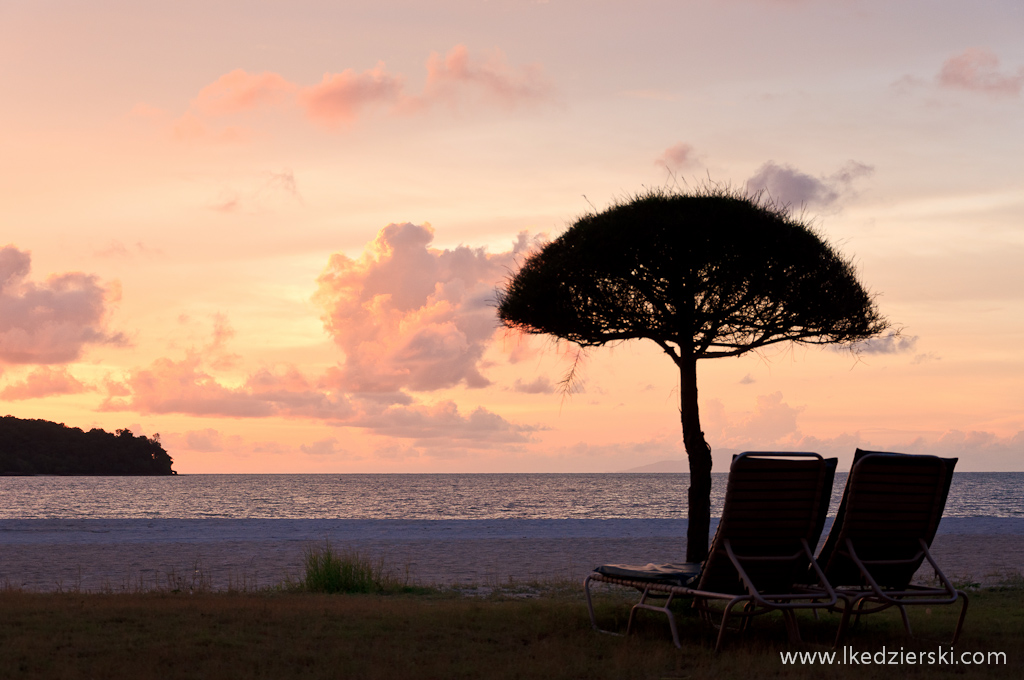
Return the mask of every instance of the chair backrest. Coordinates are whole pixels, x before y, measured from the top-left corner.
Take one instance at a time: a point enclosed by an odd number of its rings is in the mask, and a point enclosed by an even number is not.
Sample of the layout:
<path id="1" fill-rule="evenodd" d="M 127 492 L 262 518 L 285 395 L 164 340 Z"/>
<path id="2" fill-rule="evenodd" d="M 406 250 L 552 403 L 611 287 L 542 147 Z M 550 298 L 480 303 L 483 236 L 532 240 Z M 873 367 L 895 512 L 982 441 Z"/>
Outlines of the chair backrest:
<path id="1" fill-rule="evenodd" d="M 810 564 L 802 552 L 801 538 L 806 540 L 812 551 L 821 533 L 827 511 L 837 460 L 833 458 L 826 460 L 816 453 L 748 452 L 735 457 L 730 470 L 722 515 L 697 587 L 702 590 L 724 593 L 744 594 L 745 588 L 725 549 L 725 541 L 729 540 L 734 553 L 740 557 L 801 555 L 792 560 L 743 563 L 744 569 L 761 592 L 782 593 L 791 592 L 793 585 Z"/>
<path id="2" fill-rule="evenodd" d="M 866 580 L 845 550 L 846 541 L 850 539 L 860 560 L 876 561 L 906 560 L 901 564 L 869 565 L 869 571 L 877 583 L 884 588 L 904 589 L 924 560 L 919 540 L 930 546 L 941 520 L 957 460 L 930 456 L 868 451 L 858 449 L 835 521 L 817 560 L 833 586 L 862 586 Z"/>

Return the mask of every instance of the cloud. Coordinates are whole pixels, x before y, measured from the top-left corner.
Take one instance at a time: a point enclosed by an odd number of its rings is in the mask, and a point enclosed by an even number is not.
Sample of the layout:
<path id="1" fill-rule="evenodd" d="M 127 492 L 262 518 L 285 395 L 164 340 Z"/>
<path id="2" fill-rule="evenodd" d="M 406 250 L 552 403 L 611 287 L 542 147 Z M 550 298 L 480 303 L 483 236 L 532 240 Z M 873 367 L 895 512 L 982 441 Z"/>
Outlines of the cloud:
<path id="1" fill-rule="evenodd" d="M 918 336 L 905 336 L 895 332 L 890 332 L 884 335 L 853 344 L 851 348 L 855 353 L 868 354 L 886 354 L 909 353 L 916 350 Z"/>
<path id="2" fill-rule="evenodd" d="M 24 381 L 9 385 L 0 392 L 0 399 L 10 400 L 14 401 L 61 395 L 82 393 L 91 389 L 70 374 L 65 367 L 57 369 L 46 366 L 41 366 L 28 374 Z"/>
<path id="3" fill-rule="evenodd" d="M 277 372 L 263 369 L 249 376 L 242 386 L 235 388 L 226 387 L 201 367 L 198 355 L 193 354 L 182 361 L 160 358 L 147 368 L 132 371 L 125 381 L 108 383 L 108 397 L 100 408 L 101 412 L 130 410 L 150 414 L 176 413 L 206 417 L 260 418 L 267 417 L 298 418 L 324 421 L 331 425 L 360 428 L 382 436 L 416 440 L 413 446 L 480 448 L 527 442 L 536 427 L 515 424 L 483 407 L 478 407 L 465 416 L 450 399 L 433 404 L 397 401 L 388 403 L 372 399 L 350 399 L 348 395 L 328 392 L 317 388 L 294 368 Z M 220 440 L 207 429 L 186 436 L 186 445 L 197 450 L 214 450 Z M 325 452 L 325 445 L 321 443 L 299 447 L 308 453 Z"/>
<path id="4" fill-rule="evenodd" d="M 156 359 L 149 367 L 132 370 L 120 387 L 130 395 L 129 401 L 114 397 L 112 393 L 99 409 L 104 411 L 131 410 L 143 413 L 180 413 L 203 416 L 252 417 L 263 417 L 273 415 L 275 410 L 270 402 L 256 398 L 245 390 L 226 388 L 201 367 L 198 355 L 192 355 L 181 361 L 164 358 Z"/>
<path id="5" fill-rule="evenodd" d="M 234 367 L 241 357 L 237 354 L 227 350 L 227 345 L 234 336 L 235 332 L 224 313 L 216 313 L 213 317 L 213 332 L 210 342 L 202 350 L 207 362 L 215 369 L 224 369 Z"/>
<path id="6" fill-rule="evenodd" d="M 173 451 L 185 449 L 196 452 L 207 453 L 225 453 L 237 456 L 246 456 L 257 448 L 258 444 L 247 442 L 239 435 L 231 435 L 225 434 L 214 428 L 206 428 L 197 430 L 190 430 L 184 433 L 170 432 L 159 436 L 166 449 L 174 455 Z M 133 432 L 138 432 L 135 426 L 129 426 Z"/>
<path id="7" fill-rule="evenodd" d="M 190 431 L 185 434 L 185 443 L 188 448 L 195 451 L 214 452 L 222 451 L 224 448 L 223 438 L 220 432 L 211 428 L 207 428 L 202 430 Z"/>
<path id="8" fill-rule="evenodd" d="M 160 257 L 164 254 L 161 250 L 152 248 L 139 241 L 130 247 L 119 241 L 115 240 L 111 240 L 105 248 L 93 252 L 97 257 L 108 258 L 130 258 L 135 256 L 156 257 Z"/>
<path id="9" fill-rule="evenodd" d="M 946 60 L 938 74 L 938 82 L 941 87 L 965 90 L 999 96 L 1018 96 L 1024 86 L 1024 68 L 1018 69 L 1016 73 L 1011 75 L 999 72 L 999 58 L 988 49 L 972 47 Z"/>
<path id="10" fill-rule="evenodd" d="M 804 407 L 789 406 L 780 391 L 769 394 L 756 396 L 754 411 L 735 413 L 726 413 L 724 405 L 719 400 L 711 399 L 702 405 L 701 417 L 708 443 L 715 449 L 746 450 L 768 450 L 778 446 L 785 450 L 788 442 L 801 437 L 797 420 Z"/>
<path id="11" fill-rule="evenodd" d="M 452 400 L 424 404 L 409 394 L 409 390 L 434 390 L 462 384 L 471 388 L 490 384 L 480 371 L 482 355 L 499 332 L 493 303 L 494 287 L 533 242 L 523 232 L 509 251 L 497 254 L 462 246 L 451 249 L 430 248 L 434 232 L 429 226 L 406 223 L 387 225 L 358 260 L 336 253 L 319 279 L 316 301 L 324 307 L 324 325 L 345 353 L 345 362 L 309 377 L 292 365 L 264 366 L 229 384 L 216 375 L 217 370 L 236 367 L 242 358 L 228 351 L 234 332 L 224 314 L 214 315 L 209 338 L 177 359 L 165 357 L 105 380 L 101 411 L 134 411 L 147 414 L 175 413 L 203 417 L 312 419 L 335 426 L 359 428 L 378 435 L 409 440 L 415 448 L 429 447 L 434 455 L 527 443 L 537 427 L 513 423 L 482 406 L 463 414 Z M 216 438 L 205 430 L 184 443 L 197 449 L 218 446 Z M 551 384 L 542 378 L 522 387 L 528 391 L 548 390 Z M 324 443 L 313 443 L 307 452 L 326 451 Z"/>
<path id="12" fill-rule="evenodd" d="M 292 95 L 299 88 L 277 73 L 265 72 L 258 74 L 251 74 L 241 69 L 236 69 L 222 76 L 202 89 L 191 104 L 194 111 L 210 116 L 225 116 L 273 105 L 283 105 L 289 103 Z"/>
<path id="13" fill-rule="evenodd" d="M 730 428 L 732 436 L 750 441 L 778 441 L 789 435 L 798 432 L 797 417 L 804 407 L 794 407 L 784 402 L 782 392 L 775 392 L 768 395 L 757 396 L 755 410 L 734 422 Z"/>
<path id="14" fill-rule="evenodd" d="M 332 437 L 314 442 L 310 444 L 301 444 L 299 448 L 306 454 L 314 456 L 330 456 L 346 453 L 344 449 L 338 447 L 338 443 L 337 439 Z"/>
<path id="15" fill-rule="evenodd" d="M 424 112 L 440 104 L 455 108 L 467 103 L 488 105 L 511 109 L 547 98 L 552 89 L 539 64 L 512 67 L 498 49 L 480 58 L 473 58 L 466 45 L 455 45 L 443 58 L 439 53 L 431 53 L 426 62 L 427 75 L 423 91 L 413 94 L 406 91 L 404 75 L 390 72 L 383 62 L 363 71 L 348 68 L 340 72 L 326 72 L 319 83 L 306 86 L 295 83 L 274 72 L 250 73 L 242 69 L 232 70 L 203 88 L 191 102 L 188 110 L 172 123 L 172 133 L 178 139 L 192 141 L 243 142 L 253 137 L 246 128 L 238 125 L 222 125 L 219 121 L 276 109 L 301 111 L 308 120 L 331 129 L 348 127 L 370 110 L 382 111 L 389 115 L 406 115 Z M 222 204 L 230 209 L 230 200 Z"/>
<path id="16" fill-rule="evenodd" d="M 697 160 L 694 148 L 690 144 L 682 143 L 677 143 L 667 148 L 666 148 L 662 155 L 655 161 L 655 165 L 661 166 L 673 172 L 681 170 L 696 164 Z"/>
<path id="17" fill-rule="evenodd" d="M 216 200 L 208 207 L 215 211 L 228 214 L 246 213 L 250 214 L 272 212 L 278 209 L 303 203 L 294 174 L 289 168 L 278 172 L 264 172 L 250 187 L 243 190 L 232 188 L 224 189 Z"/>
<path id="18" fill-rule="evenodd" d="M 0 363 L 17 364 L 62 364 L 77 360 L 88 345 L 127 345 L 127 340 L 122 333 L 108 333 L 105 328 L 109 302 L 115 300 L 119 290 L 117 286 L 103 287 L 95 276 L 77 272 L 54 275 L 41 284 L 27 280 L 31 263 L 31 255 L 9 244 L 0 250 Z"/>
<path id="19" fill-rule="evenodd" d="M 524 383 L 521 379 L 516 379 L 513 390 L 517 392 L 531 394 L 549 394 L 555 392 L 555 387 L 547 376 L 538 376 L 536 379 L 528 383 Z"/>
<path id="20" fill-rule="evenodd" d="M 478 407 L 465 416 L 460 413 L 458 407 L 453 401 L 447 400 L 433 404 L 392 405 L 375 414 L 365 414 L 353 421 L 353 425 L 370 429 L 377 434 L 391 437 L 416 440 L 414 445 L 418 447 L 431 447 L 456 445 L 472 448 L 487 448 L 493 445 L 528 442 L 536 427 L 514 424 L 483 407 Z"/>
<path id="21" fill-rule="evenodd" d="M 345 354 L 345 362 L 331 376 L 346 391 L 360 393 L 387 393 L 405 389 L 427 391 L 463 384 L 474 389 L 491 383 L 480 371 L 481 357 L 498 329 L 493 302 L 494 287 L 514 265 L 515 258 L 531 246 L 523 233 L 511 251 L 495 254 L 464 246 L 442 250 L 430 248 L 434 233 L 430 225 L 388 224 L 357 260 L 339 253 L 332 255 L 324 272 L 320 275 L 315 300 L 324 310 L 324 326 Z"/>
<path id="22" fill-rule="evenodd" d="M 771 160 L 762 165 L 746 183 L 746 191 L 751 194 L 764 191 L 774 200 L 782 204 L 803 207 L 827 208 L 835 204 L 843 197 L 849 194 L 855 181 L 870 176 L 874 171 L 874 167 L 851 159 L 840 169 L 828 176 L 813 177 L 796 169 L 789 165 L 780 165 Z"/>
<path id="23" fill-rule="evenodd" d="M 185 359 L 177 361 L 167 358 L 159 358 L 146 367 L 132 370 L 123 381 L 110 381 L 107 385 L 108 396 L 99 409 L 103 411 L 129 410 L 151 414 L 176 413 L 209 417 L 255 418 L 270 417 L 311 418 L 339 422 L 348 420 L 356 413 L 347 396 L 315 389 L 293 366 L 277 373 L 264 368 L 249 376 L 240 387 L 227 387 L 207 371 L 198 352 L 189 352 Z"/>
<path id="24" fill-rule="evenodd" d="M 814 451 L 826 456 L 839 456 L 841 468 L 850 468 L 854 449 L 874 450 L 958 458 L 957 472 L 1019 470 L 1021 456 L 1024 451 L 1024 431 L 1018 431 L 1015 435 L 1002 436 L 986 431 L 975 431 L 947 430 L 907 440 L 881 434 L 873 435 L 874 441 L 858 433 L 845 433 L 831 438 L 801 437 L 790 442 L 794 450 Z"/>
<path id="25" fill-rule="evenodd" d="M 1024 451 L 1024 431 L 1019 431 L 1013 436 L 1001 436 L 985 431 L 975 431 L 947 430 L 935 439 L 918 438 L 911 442 L 893 447 L 895 450 L 908 453 L 927 454 L 959 458 L 958 471 L 974 470 L 978 471 L 1019 470 L 1021 456 Z"/>
<path id="26" fill-rule="evenodd" d="M 551 89 L 539 64 L 529 64 L 517 69 L 509 65 L 503 53 L 496 49 L 482 61 L 473 61 L 465 45 L 459 44 L 452 48 L 443 59 L 436 51 L 427 60 L 427 79 L 424 94 L 419 98 L 420 102 L 432 103 L 438 100 L 452 101 L 467 96 L 471 96 L 492 101 L 509 108 L 514 108 L 523 103 L 539 100 L 547 96 Z"/>
<path id="27" fill-rule="evenodd" d="M 242 358 L 228 350 L 228 346 L 235 334 L 224 314 L 218 313 L 213 316 L 212 330 L 208 340 L 199 347 L 187 350 L 183 359 L 158 358 L 148 366 L 133 369 L 121 380 L 108 378 L 104 385 L 107 396 L 99 409 L 106 411 L 132 410 L 142 413 L 178 413 L 198 416 L 252 418 L 276 416 L 317 418 L 325 420 L 341 420 L 351 417 L 355 411 L 346 397 L 315 386 L 293 366 L 285 366 L 274 369 L 263 367 L 250 374 L 241 385 L 230 387 L 221 383 L 210 371 L 234 368 Z"/>
<path id="28" fill-rule="evenodd" d="M 299 102 L 310 119 L 331 126 L 350 123 L 356 120 L 361 110 L 371 105 L 396 104 L 402 96 L 403 78 L 389 74 L 382 62 L 374 68 L 357 74 L 352 68 L 336 74 L 326 73 L 320 83 L 314 86 L 302 89 L 299 95 Z"/>
<path id="29" fill-rule="evenodd" d="M 915 365 L 923 364 L 941 360 L 941 356 L 940 356 L 933 352 L 917 354 L 914 358 L 911 363 Z"/>

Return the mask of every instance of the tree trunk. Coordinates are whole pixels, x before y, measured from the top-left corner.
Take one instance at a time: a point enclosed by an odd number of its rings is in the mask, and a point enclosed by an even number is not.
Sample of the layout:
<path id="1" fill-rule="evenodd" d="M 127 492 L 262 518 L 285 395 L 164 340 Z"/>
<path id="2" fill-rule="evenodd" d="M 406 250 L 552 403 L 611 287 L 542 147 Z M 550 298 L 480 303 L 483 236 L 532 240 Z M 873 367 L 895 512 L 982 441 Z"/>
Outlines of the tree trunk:
<path id="1" fill-rule="evenodd" d="M 688 490 L 688 522 L 686 562 L 703 562 L 707 556 L 710 530 L 710 505 L 712 460 L 710 447 L 706 443 L 700 424 L 697 394 L 696 359 L 691 348 L 680 347 L 680 378 L 681 418 L 684 446 L 688 457 L 690 473 L 690 486 Z"/>

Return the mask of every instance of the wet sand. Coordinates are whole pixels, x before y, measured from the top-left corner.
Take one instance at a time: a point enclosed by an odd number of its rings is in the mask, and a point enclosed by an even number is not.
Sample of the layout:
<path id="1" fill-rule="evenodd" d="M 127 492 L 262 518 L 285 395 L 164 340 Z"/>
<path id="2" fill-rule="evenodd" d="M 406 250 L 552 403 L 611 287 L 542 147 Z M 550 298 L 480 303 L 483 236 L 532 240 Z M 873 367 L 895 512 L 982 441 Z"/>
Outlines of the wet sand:
<path id="1" fill-rule="evenodd" d="M 580 580 L 595 566 L 602 563 L 682 561 L 686 520 L 526 520 L 417 522 L 357 520 L 0 520 L 0 585 L 43 591 L 80 589 L 90 591 L 161 587 L 186 589 L 201 582 L 215 589 L 270 586 L 301 576 L 303 549 L 330 540 L 333 547 L 355 549 L 373 558 L 382 558 L 396 575 L 421 584 L 491 585 L 536 580 Z M 1024 519 L 952 518 L 945 520 L 931 550 L 946 574 L 956 579 L 994 585 L 1024 571 Z M 930 568 L 923 568 L 918 575 L 923 581 L 931 577 Z"/>

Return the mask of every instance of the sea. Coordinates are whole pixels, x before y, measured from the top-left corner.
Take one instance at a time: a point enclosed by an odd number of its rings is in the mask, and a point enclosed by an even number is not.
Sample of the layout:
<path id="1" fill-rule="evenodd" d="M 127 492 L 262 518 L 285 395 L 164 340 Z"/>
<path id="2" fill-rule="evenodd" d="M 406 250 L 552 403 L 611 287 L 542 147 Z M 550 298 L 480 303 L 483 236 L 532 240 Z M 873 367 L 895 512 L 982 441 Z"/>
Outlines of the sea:
<path id="1" fill-rule="evenodd" d="M 66 477 L 48 476 L 0 477 L 0 519 L 166 519 L 413 520 L 643 520 L 686 519 L 687 473 L 605 473 L 599 474 L 247 474 L 182 475 L 163 477 Z M 954 474 L 944 518 L 1024 518 L 1024 472 L 965 472 Z M 727 478 L 725 472 L 713 474 L 712 517 L 720 516 Z M 846 473 L 838 473 L 833 487 L 831 515 L 835 515 L 846 481 Z"/>
<path id="2" fill-rule="evenodd" d="M 557 576 L 576 581 L 597 564 L 680 561 L 686 541 L 688 473 L 608 473 L 604 474 L 378 474 L 182 475 L 162 477 L 0 477 L 0 584 L 31 590 L 100 590 L 140 583 L 159 584 L 201 571 L 214 589 L 231 588 L 241 574 L 247 584 L 271 585 L 301 573 L 304 550 L 325 541 L 398 564 L 414 582 L 476 584 Z M 980 574 L 1019 570 L 1024 562 L 1024 473 L 963 472 L 955 474 L 939 533 L 962 536 L 959 541 L 1002 540 L 998 563 L 969 566 Z M 727 473 L 713 473 L 711 533 L 716 528 L 723 504 Z M 834 481 L 831 513 L 834 517 L 847 479 L 841 472 Z"/>

